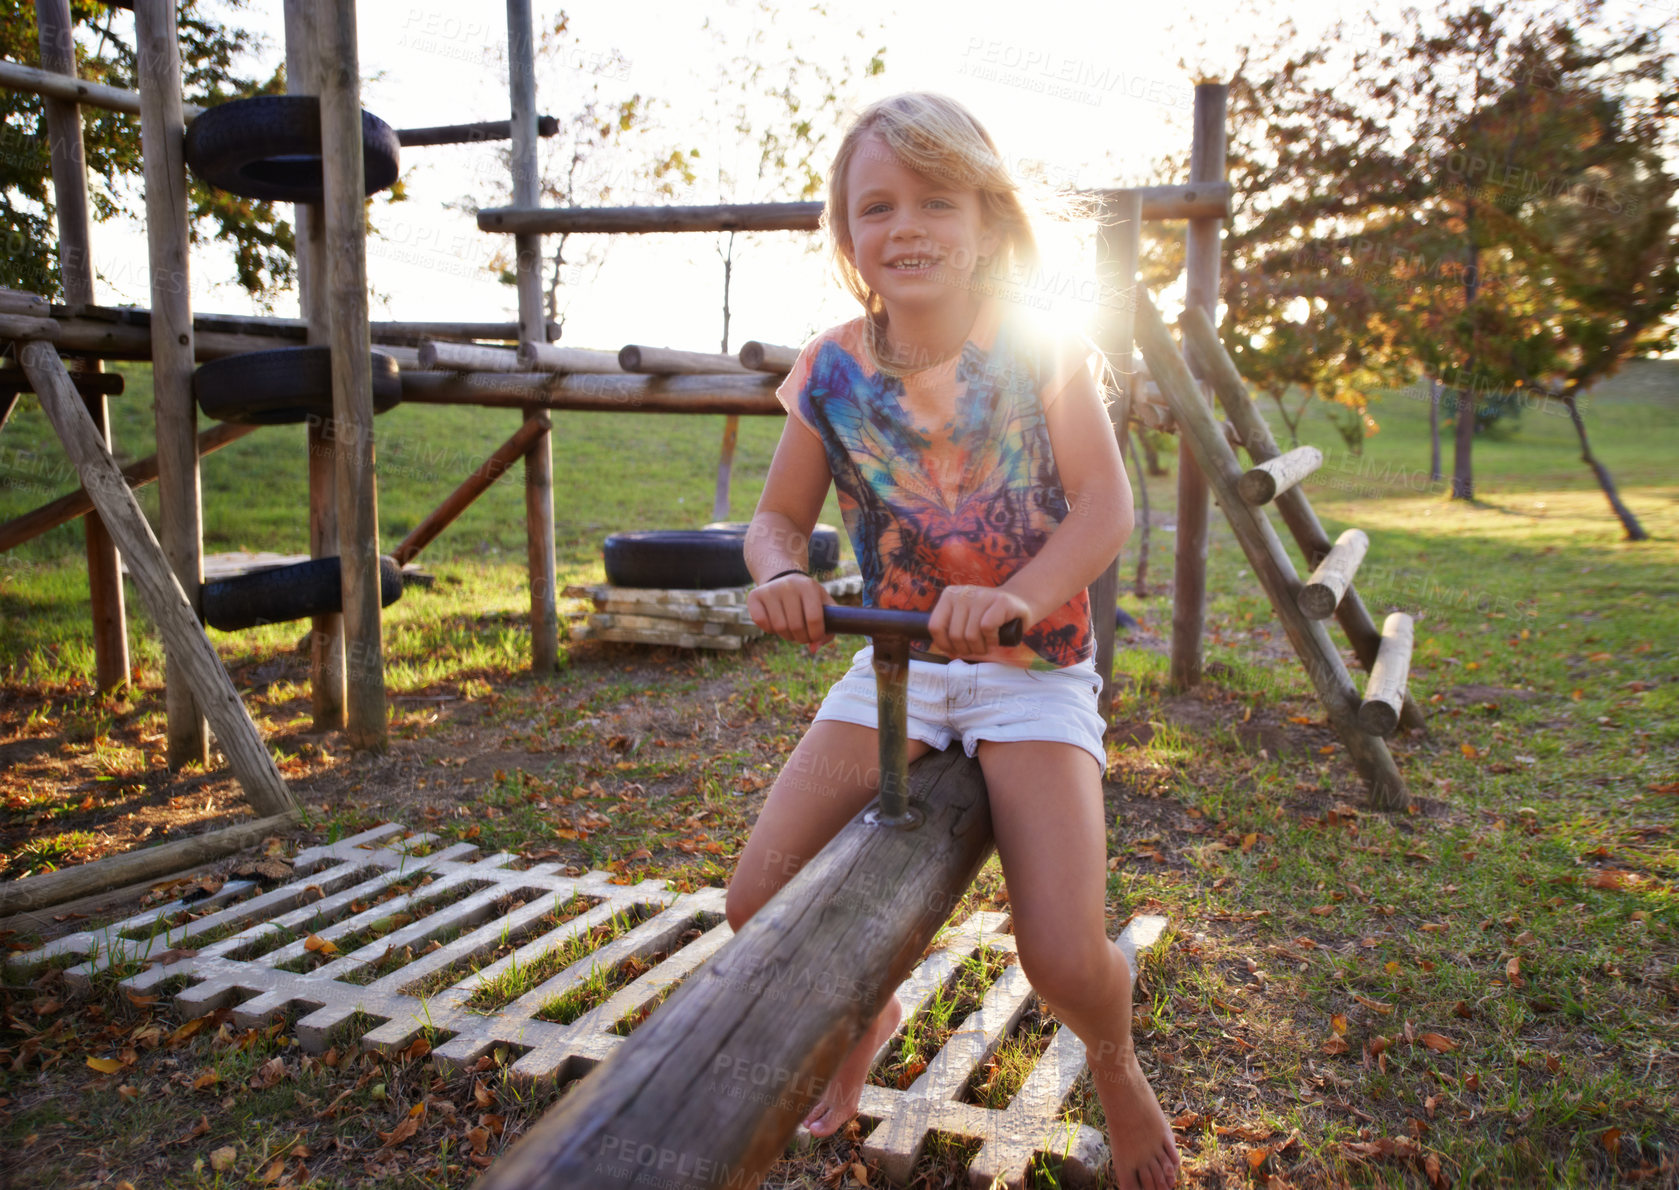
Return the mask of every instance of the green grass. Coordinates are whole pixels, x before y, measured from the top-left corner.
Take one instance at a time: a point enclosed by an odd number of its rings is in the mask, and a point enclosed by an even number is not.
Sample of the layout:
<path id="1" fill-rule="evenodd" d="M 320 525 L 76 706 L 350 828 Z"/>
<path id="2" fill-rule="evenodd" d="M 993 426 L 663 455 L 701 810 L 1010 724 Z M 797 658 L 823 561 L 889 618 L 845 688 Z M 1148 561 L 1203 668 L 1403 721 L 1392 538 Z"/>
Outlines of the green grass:
<path id="1" fill-rule="evenodd" d="M 1426 406 L 1394 394 L 1371 407 L 1381 429 L 1354 459 L 1320 409 L 1301 428 L 1327 461 L 1305 488 L 1331 537 L 1354 525 L 1372 538 L 1359 587 L 1374 616 L 1405 609 L 1417 620 L 1411 688 L 1429 715 L 1429 735 L 1391 741 L 1411 794 L 1408 812 L 1375 814 L 1222 518 L 1212 520 L 1205 685 L 1188 695 L 1167 688 L 1172 533 L 1153 529 L 1149 596 L 1122 600 L 1145 627 L 1120 648 L 1108 794 L 1111 933 L 1133 912 L 1164 913 L 1171 942 L 1143 963 L 1134 1023 L 1139 1056 L 1178 1131 L 1191 1184 L 1427 1186 L 1432 1168 L 1455 1186 L 1666 1184 L 1679 1157 L 1679 905 L 1679 614 L 1679 365 L 1633 366 L 1584 403 L 1593 447 L 1654 540 L 1628 544 L 1583 463 L 1568 420 L 1529 407 L 1517 428 L 1475 442 L 1478 501 L 1453 503 L 1427 477 Z M 771 640 L 730 658 L 562 643 L 562 673 L 538 682 L 529 675 L 521 495 L 516 480 L 493 489 L 421 558 L 439 584 L 406 595 L 385 618 L 394 740 L 422 759 L 400 792 L 359 787 L 372 771 L 333 737 L 311 737 L 295 625 L 215 637 L 261 727 L 298 772 L 334 791 L 316 815 L 339 834 L 392 815 L 442 838 L 687 886 L 726 883 L 768 786 L 850 649 L 816 657 Z M 79 529 L 70 525 L 0 560 L 0 715 L 9 739 L 50 746 L 87 779 L 10 792 L 3 821 L 63 863 L 87 798 L 117 821 L 139 784 L 160 780 L 161 657 L 134 599 L 137 688 L 124 697 L 94 696 Z M 560 413 L 554 438 L 561 581 L 599 581 L 599 541 L 611 530 L 697 524 L 707 520 L 721 419 Z M 43 1072 L 41 1052 L 5 1033 L 0 1092 L 16 1102 L 9 1130 L 39 1136 L 86 1181 L 105 1168 L 150 1184 L 140 1139 L 186 1127 L 143 1094 L 131 1128 L 108 1083 L 52 1083 L 83 1051 Z M 205 461 L 206 548 L 302 550 L 302 431 L 264 430 Z M 381 539 L 395 541 L 514 427 L 511 413 L 404 407 L 381 419 Z M 191 1161 L 223 1142 L 240 1144 L 240 1176 L 313 1117 L 241 1074 L 243 1089 L 199 1095 L 213 1134 L 170 1157 L 164 1184 L 195 1184 Z M 54 448 L 28 400 L 0 437 L 0 516 L 14 515 L 71 485 L 37 491 Z M 1035 1012 L 967 1086 L 974 1100 L 998 1106 L 1015 1093 L 1049 1024 Z M 780 425 L 743 420 L 734 515 L 748 513 Z M 149 451 L 144 368 L 112 408 L 127 458 Z M 208 1059 L 144 1046 L 132 1077 L 144 1093 Z M 359 1119 L 390 1130 L 407 1093 L 393 1076 L 386 1104 L 356 1090 Z M 473 755 L 436 755 L 468 727 L 477 746 L 509 754 L 466 776 Z M 335 1070 L 285 1088 L 326 1100 L 356 1081 Z M 1147 481 L 1157 519 L 1175 517 L 1175 475 Z M 1105 1128 L 1096 1098 L 1080 1083 L 1067 1107 L 1073 1118 Z M 433 1153 L 437 1183 L 465 1186 L 477 1168 Z M 861 1157 L 853 1137 L 825 1143 L 810 1168 Z M 40 989 L 9 995 L 16 1018 L 44 1027 L 28 1010 Z M 380 1185 L 360 1163 L 334 1184 Z M 40 856 L 10 849 L 8 875 Z M 451 443 L 449 461 L 424 454 L 427 442 Z M 78 1158 L 105 1138 L 109 1162 Z M 931 1052 L 922 1037 L 901 1073 Z"/>

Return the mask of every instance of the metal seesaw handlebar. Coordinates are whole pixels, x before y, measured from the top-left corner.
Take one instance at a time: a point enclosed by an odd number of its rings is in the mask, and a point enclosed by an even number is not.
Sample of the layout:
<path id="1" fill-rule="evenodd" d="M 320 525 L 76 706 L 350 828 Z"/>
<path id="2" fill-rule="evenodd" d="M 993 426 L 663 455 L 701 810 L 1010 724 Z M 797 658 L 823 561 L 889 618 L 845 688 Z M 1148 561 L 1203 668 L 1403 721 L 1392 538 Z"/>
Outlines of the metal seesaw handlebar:
<path id="1" fill-rule="evenodd" d="M 870 608 L 856 608 L 830 604 L 824 608 L 824 627 L 829 633 L 870 635 L 874 647 L 873 664 L 877 692 L 880 784 L 878 809 L 871 809 L 865 817 L 871 824 L 887 826 L 910 826 L 920 821 L 920 815 L 909 807 L 907 767 L 907 681 L 910 641 L 930 639 L 928 613 Z M 1025 628 L 1018 618 L 1001 625 L 998 642 L 1009 647 L 1020 643 Z"/>

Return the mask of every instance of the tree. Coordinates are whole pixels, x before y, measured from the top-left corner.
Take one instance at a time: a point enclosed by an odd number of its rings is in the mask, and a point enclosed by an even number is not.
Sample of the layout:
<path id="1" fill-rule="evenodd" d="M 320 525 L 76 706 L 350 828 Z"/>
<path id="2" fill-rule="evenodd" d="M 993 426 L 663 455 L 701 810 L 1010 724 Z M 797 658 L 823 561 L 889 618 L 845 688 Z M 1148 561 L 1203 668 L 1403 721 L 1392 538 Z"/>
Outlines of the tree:
<path id="1" fill-rule="evenodd" d="M 645 144 L 654 129 L 655 114 L 664 102 L 638 92 L 613 94 L 601 84 L 627 75 L 627 64 L 618 50 L 586 51 L 572 36 L 569 16 L 563 11 L 539 31 L 535 52 L 538 94 L 572 92 L 582 75 L 592 75 L 585 98 L 574 111 L 559 118 L 557 135 L 538 141 L 539 196 L 543 204 L 563 207 L 608 205 L 624 199 L 626 178 L 646 183 L 636 187 L 631 201 L 672 197 L 680 186 L 695 181 L 688 152 L 665 145 L 628 164 L 634 148 Z M 583 237 L 584 249 L 570 256 L 574 232 L 547 236 L 553 251 L 546 264 L 546 311 L 548 319 L 563 328 L 570 294 L 582 291 L 604 264 L 612 237 Z M 504 144 L 492 150 L 493 168 L 486 171 L 492 202 L 487 204 L 470 195 L 448 205 L 469 212 L 511 196 L 511 148 Z M 511 244 L 504 244 L 489 258 L 504 284 L 515 284 Z M 549 89 L 544 83 L 564 76 L 566 84 Z"/>
<path id="2" fill-rule="evenodd" d="M 0 258 L 0 285 L 57 296 L 57 246 L 44 105 L 37 95 L 0 88 L 0 230 L 6 247 Z M 295 279 L 293 229 L 270 202 L 256 202 L 213 189 L 189 177 L 189 215 L 193 243 L 216 240 L 232 250 L 239 285 L 265 303 Z M 204 0 L 182 0 L 178 10 L 184 97 L 201 106 L 284 89 L 283 71 L 260 81 L 239 75 L 233 63 L 259 46 L 256 35 L 223 22 Z M 88 106 L 81 109 L 92 215 L 99 222 L 142 208 L 139 117 Z M 132 90 L 138 84 L 131 18 L 113 6 L 77 0 L 71 6 L 77 45 L 78 73 L 82 78 Z M 0 57 L 32 65 L 40 59 L 34 4 L 30 0 L 0 0 Z M 245 0 L 222 0 L 214 7 L 232 12 Z"/>
<path id="3" fill-rule="evenodd" d="M 1672 236 L 1674 183 L 1660 154 L 1673 129 L 1672 57 L 1652 32 L 1629 31 L 1603 18 L 1597 0 L 1579 0 L 1540 11 L 1459 1 L 1436 15 L 1406 11 L 1399 28 L 1305 40 L 1289 25 L 1269 48 L 1246 59 L 1231 84 L 1231 177 L 1238 204 L 1226 242 L 1224 334 L 1250 380 L 1276 395 L 1292 385 L 1354 405 L 1374 386 L 1391 387 L 1419 374 L 1448 383 L 1458 411 L 1452 495 L 1473 498 L 1472 447 L 1477 408 L 1489 398 L 1519 402 L 1555 386 L 1568 393 L 1612 373 L 1626 359 L 1672 342 L 1667 322 L 1679 301 Z"/>
<path id="4" fill-rule="evenodd" d="M 720 23 L 717 15 L 708 15 L 703 25 L 722 59 L 721 72 L 728 85 L 717 88 L 704 135 L 712 147 L 695 152 L 696 166 L 707 174 L 710 201 L 721 203 L 810 201 L 823 195 L 831 143 L 853 99 L 856 76 L 850 56 L 842 54 L 822 60 L 807 58 L 792 35 L 773 48 L 770 37 L 782 15 L 774 0 L 753 0 L 745 33 Z M 722 264 L 720 352 L 730 353 L 731 292 L 736 264 L 737 236 L 753 237 L 756 233 L 720 232 L 715 246 Z M 730 470 L 739 417 L 726 418 L 712 519 L 727 519 Z M 860 72 L 864 79 L 884 73 L 884 46 L 870 53 Z M 805 11 L 806 18 L 828 18 L 827 9 L 818 2 Z M 821 241 L 812 238 L 806 250 L 822 251 Z M 726 8 L 738 14 L 738 0 L 730 0 Z M 819 44 L 834 44 L 837 38 L 818 37 Z M 862 40 L 866 33 L 857 29 L 853 37 Z"/>

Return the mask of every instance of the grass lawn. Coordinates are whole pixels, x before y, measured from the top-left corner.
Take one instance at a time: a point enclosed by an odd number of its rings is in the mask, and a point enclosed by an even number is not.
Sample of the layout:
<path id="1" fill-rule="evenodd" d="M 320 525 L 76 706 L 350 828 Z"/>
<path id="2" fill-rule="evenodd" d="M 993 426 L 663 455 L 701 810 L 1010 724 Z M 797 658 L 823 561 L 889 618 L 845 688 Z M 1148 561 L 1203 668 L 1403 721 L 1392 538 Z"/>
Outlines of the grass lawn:
<path id="1" fill-rule="evenodd" d="M 1306 489 L 1331 536 L 1357 525 L 1372 541 L 1358 584 L 1375 617 L 1400 608 L 1417 619 L 1411 689 L 1430 716 L 1427 736 L 1392 741 L 1411 799 L 1405 813 L 1374 813 L 1231 535 L 1214 511 L 1204 686 L 1186 693 L 1166 688 L 1175 476 L 1146 479 L 1153 513 L 1147 597 L 1122 600 L 1143 625 L 1121 647 L 1107 793 L 1111 933 L 1139 911 L 1170 918 L 1168 942 L 1143 963 L 1135 1029 L 1139 1055 L 1176 1127 L 1188 1185 L 1391 1186 L 1679 1185 L 1679 947 L 1675 944 L 1679 798 L 1679 364 L 1636 364 L 1584 403 L 1593 447 L 1654 540 L 1628 544 L 1583 463 L 1566 416 L 1530 406 L 1517 427 L 1476 440 L 1477 502 L 1453 504 L 1428 476 L 1427 406 L 1396 393 L 1371 408 L 1381 428 L 1354 457 L 1322 414 L 1309 414 L 1301 434 L 1327 456 Z M 393 747 L 384 757 L 351 754 L 336 734 L 313 734 L 297 624 L 212 636 L 313 823 L 282 847 L 392 819 L 454 839 L 633 875 L 724 885 L 776 771 L 850 650 L 806 655 L 773 639 L 728 657 L 563 640 L 561 672 L 542 682 L 529 676 L 521 490 L 504 480 L 421 556 L 437 584 L 409 592 L 385 614 Z M 242 1033 L 222 1016 L 183 1036 L 166 1000 L 136 1004 L 112 986 L 79 1000 L 49 971 L 0 991 L 0 1169 L 14 1186 L 165 1185 L 465 1186 L 556 1094 L 515 1085 L 497 1065 L 444 1079 L 423 1056 L 299 1055 L 285 1028 Z M 239 788 L 220 770 L 169 774 L 162 765 L 161 651 L 131 590 L 132 689 L 95 695 L 79 524 L 0 556 L 0 873 L 14 878 L 245 816 Z M 614 529 L 693 526 L 708 520 L 722 418 L 558 413 L 553 437 L 560 580 L 601 581 L 600 540 Z M 306 550 L 304 432 L 264 429 L 204 461 L 205 550 Z M 516 427 L 512 412 L 404 406 L 379 420 L 381 540 L 392 545 Z M 0 436 L 0 520 L 74 486 L 37 406 L 28 397 Z M 845 1186 L 862 1137 L 856 1125 L 802 1158 L 783 1160 L 772 1184 Z M 1043 1044 L 1046 1013 L 1033 1011 L 970 1093 L 1001 1104 Z M 748 515 L 781 426 L 778 419 L 742 419 L 733 515 Z M 148 375 L 138 366 L 111 408 L 124 461 L 150 453 Z M 943 1145 L 921 1162 L 918 1185 L 960 1185 L 959 1148 Z M 912 1021 L 892 1061 L 906 1065 L 932 1029 Z M 994 859 L 967 903 L 1002 903 Z M 994 972 L 979 964 L 949 1001 L 978 997 Z M 1095 1096 L 1077 1094 L 1071 1111 L 1102 1127 Z M 1122 559 L 1129 591 L 1137 538 Z"/>

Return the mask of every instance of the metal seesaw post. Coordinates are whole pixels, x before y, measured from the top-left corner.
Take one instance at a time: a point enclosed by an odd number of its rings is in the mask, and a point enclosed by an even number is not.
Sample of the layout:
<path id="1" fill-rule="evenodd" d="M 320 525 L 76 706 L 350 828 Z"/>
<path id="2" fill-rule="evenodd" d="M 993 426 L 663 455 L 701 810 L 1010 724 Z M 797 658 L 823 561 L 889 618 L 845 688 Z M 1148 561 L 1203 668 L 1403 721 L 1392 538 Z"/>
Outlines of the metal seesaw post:
<path id="1" fill-rule="evenodd" d="M 907 763 L 907 684 L 910 641 L 930 639 L 928 613 L 869 608 L 854 608 L 830 604 L 825 607 L 825 627 L 830 633 L 870 635 L 874 647 L 873 666 L 877 689 L 880 783 L 878 806 L 870 808 L 864 819 L 872 825 L 913 827 L 923 820 L 920 812 L 909 805 Z M 1018 619 L 1004 623 L 999 634 L 1000 643 L 1011 646 L 1021 641 L 1024 627 Z"/>

